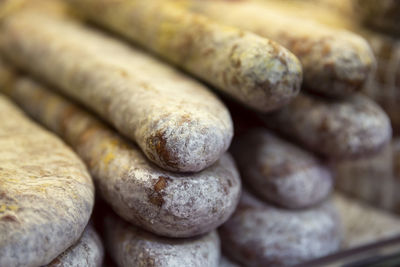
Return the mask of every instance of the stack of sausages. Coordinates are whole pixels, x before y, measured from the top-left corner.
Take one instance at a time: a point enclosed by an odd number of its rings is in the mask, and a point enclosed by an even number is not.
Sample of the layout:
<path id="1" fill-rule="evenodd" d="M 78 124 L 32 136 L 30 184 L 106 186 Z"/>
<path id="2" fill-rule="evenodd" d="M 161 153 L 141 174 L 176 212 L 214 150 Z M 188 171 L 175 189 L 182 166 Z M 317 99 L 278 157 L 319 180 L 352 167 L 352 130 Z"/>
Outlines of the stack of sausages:
<path id="1" fill-rule="evenodd" d="M 251 266 L 290 266 L 330 254 L 340 249 L 343 235 L 339 214 L 335 206 L 338 198 L 330 198 L 334 180 L 326 162 L 349 160 L 381 152 L 391 140 L 390 121 L 383 110 L 360 92 L 375 68 L 375 58 L 367 42 L 356 34 L 290 15 L 279 6 L 255 1 L 137 0 L 33 0 L 29 1 L 4 1 L 0 6 L 0 93 L 0 143 L 3 147 L 0 157 L 0 266 L 102 266 L 104 249 L 117 266 Z M 234 123 L 242 132 L 234 137 Z M 229 111 L 223 100 L 235 107 Z M 253 119 L 257 127 L 248 126 Z"/>
<path id="2" fill-rule="evenodd" d="M 3 92 L 16 102 L 23 110 L 59 136 L 70 145 L 85 164 L 92 177 L 100 195 L 120 218 L 111 212 L 103 215 L 101 225 L 106 247 L 117 264 L 121 266 L 146 266 L 151 263 L 166 266 L 217 266 L 219 259 L 219 239 L 214 229 L 226 221 L 235 209 L 240 195 L 241 183 L 234 163 L 230 155 L 226 153 L 233 134 L 232 122 L 228 110 L 216 96 L 201 84 L 143 52 L 94 29 L 85 26 L 64 14 L 46 12 L 27 7 L 6 17 L 2 24 L 2 37 L 1 50 L 6 60 L 2 63 Z M 19 255 L 9 237 L 2 237 L 0 253 L 0 266 L 40 265 L 47 264 L 54 253 L 47 257 L 37 257 L 38 262 L 32 262 L 29 258 Z M 57 158 L 58 152 L 52 155 L 49 142 L 39 142 L 50 148 L 45 152 L 62 174 L 48 177 L 46 171 L 37 164 L 38 179 L 42 179 L 50 186 L 58 181 L 67 166 Z M 82 226 L 88 221 L 93 204 L 93 184 L 86 212 L 76 209 L 81 206 L 70 202 L 85 200 L 74 190 L 64 201 L 75 207 L 76 213 L 71 219 L 80 218 Z M 39 218 L 43 231 L 32 226 L 32 234 L 45 235 L 49 230 L 47 225 L 58 224 L 54 217 Z M 232 36 L 233 46 L 248 38 L 258 40 L 261 47 L 269 45 L 261 37 L 236 35 Z M 26 203 L 6 190 L 6 196 L 15 197 L 20 211 L 29 210 L 32 200 Z M 48 189 L 49 193 L 59 195 L 56 189 L 65 187 L 73 189 L 73 184 L 64 178 L 66 186 L 56 186 L 54 190 Z M 64 207 L 54 203 L 56 210 L 45 209 L 48 214 L 64 213 Z M 13 227 L 14 220 L 4 221 L 4 229 Z M 57 225 L 60 234 L 73 226 Z M 17 238 L 18 231 L 9 234 L 19 242 L 25 242 Z M 55 239 L 64 246 L 70 245 L 54 235 Z M 23 227 L 26 232 L 31 222 L 27 219 Z M 16 255 L 27 262 L 21 263 L 12 256 Z M 85 110 L 83 105 L 103 119 Z M 28 146 L 32 158 L 36 152 Z M 33 248 L 17 247 L 25 252 Z M 79 236 L 81 228 L 72 231 Z M 301 69 L 294 58 L 295 67 Z M 100 266 L 98 262 L 92 262 L 93 266 Z M 85 179 L 91 182 L 86 171 Z M 195 248 L 200 254 L 192 254 Z"/>
<path id="3" fill-rule="evenodd" d="M 304 77 L 303 90 L 292 102 L 278 110 L 260 116 L 265 126 L 298 145 L 285 141 L 264 129 L 253 130 L 236 140 L 232 149 L 244 182 L 250 191 L 245 193 L 234 216 L 221 229 L 222 246 L 227 255 L 245 265 L 257 266 L 274 265 L 292 265 L 312 258 L 330 253 L 338 248 L 337 219 L 333 212 L 324 207 L 332 185 L 331 174 L 314 155 L 330 163 L 349 162 L 382 153 L 390 142 L 392 132 L 390 122 L 384 111 L 370 99 L 362 95 L 361 91 L 376 66 L 373 52 L 367 42 L 358 35 L 348 31 L 324 25 L 295 15 L 278 3 L 249 1 L 179 1 L 179 3 L 192 11 L 208 16 L 220 22 L 251 31 L 282 44 L 297 56 L 302 64 Z M 306 212 L 320 212 L 314 215 L 314 224 L 321 232 L 314 228 L 312 238 L 305 240 L 305 232 L 311 229 L 301 229 L 307 219 Z M 271 205 L 285 215 L 274 223 L 277 213 L 271 211 Z M 290 228 L 290 223 L 281 223 L 296 220 L 300 226 Z M 289 238 L 281 233 L 286 233 L 295 241 L 287 242 Z M 279 238 L 275 238 L 274 233 L 279 233 Z M 348 217 L 342 211 L 341 216 Z M 309 249 L 303 250 L 306 245 Z"/>
<path id="4" fill-rule="evenodd" d="M 400 199 L 397 192 L 400 187 L 399 173 L 397 167 L 396 158 L 398 151 L 397 141 L 400 127 L 400 118 L 398 110 L 398 103 L 400 99 L 400 67 L 399 63 L 400 55 L 400 38 L 398 30 L 400 11 L 400 5 L 395 1 L 362 1 L 354 0 L 350 1 L 344 0 L 339 1 L 323 0 L 310 0 L 309 3 L 301 5 L 303 9 L 311 11 L 306 15 L 314 20 L 336 28 L 345 28 L 362 36 L 367 40 L 373 51 L 377 61 L 376 72 L 368 80 L 363 89 L 363 93 L 375 100 L 389 116 L 395 137 L 393 141 L 378 152 L 367 155 L 357 160 L 336 162 L 334 166 L 337 176 L 337 187 L 342 191 L 370 203 L 375 206 L 399 213 Z M 316 12 L 327 14 L 327 10 L 332 11 L 328 19 L 324 16 L 315 16 Z M 285 1 L 290 3 L 291 9 L 300 7 L 296 1 Z"/>

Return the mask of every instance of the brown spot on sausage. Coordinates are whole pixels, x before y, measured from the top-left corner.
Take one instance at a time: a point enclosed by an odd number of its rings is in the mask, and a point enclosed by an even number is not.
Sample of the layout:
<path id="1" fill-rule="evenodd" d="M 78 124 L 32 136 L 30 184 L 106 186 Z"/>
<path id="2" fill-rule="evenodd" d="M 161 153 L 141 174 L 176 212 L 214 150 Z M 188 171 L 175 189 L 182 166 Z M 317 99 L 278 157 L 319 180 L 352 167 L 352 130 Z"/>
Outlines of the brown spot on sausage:
<path id="1" fill-rule="evenodd" d="M 155 192 L 159 192 L 165 188 L 168 184 L 168 182 L 170 179 L 169 177 L 161 176 L 159 176 L 159 178 L 157 182 L 156 183 L 153 188 L 154 188 Z"/>
<path id="2" fill-rule="evenodd" d="M 229 190 L 227 186 L 223 186 L 223 190 L 226 196 L 227 195 L 229 194 Z"/>
<path id="3" fill-rule="evenodd" d="M 14 215 L 8 214 L 0 218 L 1 221 L 16 222 L 18 222 L 18 220 Z"/>
<path id="4" fill-rule="evenodd" d="M 191 120 L 191 116 L 187 114 L 183 114 L 185 115 L 181 116 L 180 121 L 179 119 L 178 125 L 181 125 L 185 123 L 189 123 L 193 120 Z"/>
<path id="5" fill-rule="evenodd" d="M 164 204 L 165 200 L 163 199 L 163 195 L 162 190 L 163 190 L 167 187 L 168 183 L 171 179 L 169 177 L 163 176 L 159 176 L 158 180 L 157 181 L 154 185 L 153 187 L 154 191 L 151 192 L 148 196 L 150 202 L 155 205 L 159 207 L 160 207 Z"/>
<path id="6" fill-rule="evenodd" d="M 212 213 L 215 214 L 218 212 L 218 208 L 214 206 L 212 209 Z"/>
<path id="7" fill-rule="evenodd" d="M 161 194 L 153 193 L 153 194 L 149 196 L 149 201 L 153 204 L 159 207 L 161 207 L 164 203 L 165 202 Z"/>
<path id="8" fill-rule="evenodd" d="M 164 138 L 164 133 L 160 131 L 157 131 L 150 139 L 149 144 L 151 148 L 155 150 L 159 158 L 167 165 L 171 167 L 175 167 L 178 165 L 175 161 L 175 156 L 171 153 L 167 147 L 167 141 L 165 137 Z"/>

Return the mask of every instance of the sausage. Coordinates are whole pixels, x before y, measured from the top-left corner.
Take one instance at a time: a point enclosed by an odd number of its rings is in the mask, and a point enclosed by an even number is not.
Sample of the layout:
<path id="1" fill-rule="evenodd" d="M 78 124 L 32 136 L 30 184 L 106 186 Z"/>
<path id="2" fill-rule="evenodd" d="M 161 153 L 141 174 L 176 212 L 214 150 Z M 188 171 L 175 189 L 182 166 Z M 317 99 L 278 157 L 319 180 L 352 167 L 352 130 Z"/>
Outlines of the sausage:
<path id="1" fill-rule="evenodd" d="M 298 17 L 289 12 L 285 8 L 270 1 L 263 3 L 257 3 L 253 1 L 228 1 L 224 0 L 208 1 L 185 0 L 181 5 L 192 11 L 205 15 L 221 23 L 238 27 L 244 30 L 248 30 L 277 42 L 285 47 L 298 57 L 303 67 L 304 79 L 304 88 L 327 96 L 340 97 L 346 96 L 360 90 L 371 73 L 374 69 L 375 61 L 372 51 L 368 44 L 362 37 L 350 32 L 329 27 L 305 18 Z"/>
<path id="2" fill-rule="evenodd" d="M 267 112 L 287 104 L 299 91 L 302 78 L 301 66 L 297 58 L 286 49 L 276 43 L 251 33 L 216 23 L 206 17 L 192 13 L 173 2 L 160 0 L 146 1 L 136 0 L 128 2 L 123 0 L 70 0 L 69 2 L 86 16 L 101 25 L 114 31 L 135 42 L 195 76 L 214 86 L 219 90 L 246 105 L 263 112 Z"/>
<path id="3" fill-rule="evenodd" d="M 194 172 L 199 171 L 213 164 L 227 149 L 233 136 L 233 126 L 228 110 L 216 96 L 199 83 L 184 76 L 175 70 L 144 54 L 96 31 L 88 29 L 67 19 L 31 11 L 22 11 L 6 18 L 0 31 L 2 35 L 1 47 L 7 58 L 25 70 L 30 71 L 52 84 L 65 94 L 77 100 L 96 112 L 114 126 L 122 133 L 137 143 L 151 161 L 165 169 L 177 172 Z"/>
<path id="4" fill-rule="evenodd" d="M 306 148 L 318 154 L 330 159 L 335 158 L 352 158 L 364 156 L 368 154 L 372 154 L 380 150 L 390 141 L 392 132 L 389 119 L 382 109 L 371 100 L 364 96 L 357 94 L 341 100 L 325 99 L 321 97 L 304 94 L 300 94 L 295 100 L 285 107 L 276 112 L 262 116 L 266 125 L 295 140 Z"/>
<path id="5" fill-rule="evenodd" d="M 99 120 L 78 106 L 48 90 L 43 86 L 27 77 L 19 77 L 14 81 L 13 88 L 8 90 L 8 94 L 28 113 L 58 134 L 71 145 L 87 165 L 103 198 L 109 203 L 118 214 L 126 220 L 155 234 L 172 237 L 188 237 L 208 232 L 222 224 L 233 212 L 237 205 L 241 189 L 240 176 L 230 155 L 225 154 L 213 165 L 201 172 L 180 174 L 163 170 L 150 162 L 137 146 L 122 137 Z"/>
<path id="6" fill-rule="evenodd" d="M 63 267 L 67 266 L 76 267 L 82 266 L 93 267 L 101 267 L 104 255 L 104 251 L 102 243 L 99 236 L 91 225 L 88 225 L 83 233 L 81 238 L 72 246 L 62 253 L 49 264 L 45 267 Z"/>
<path id="7" fill-rule="evenodd" d="M 363 37 L 369 44 L 376 59 L 376 71 L 369 77 L 362 90 L 362 92 L 375 100 L 384 110 L 390 118 L 394 132 L 397 134 L 400 132 L 400 114 L 398 110 L 397 104 L 400 100 L 400 42 L 398 38 L 379 32 L 371 30 L 359 24 L 356 18 L 360 16 L 360 12 L 355 4 L 356 1 L 339 0 L 311 1 L 296 1 L 292 0 L 283 2 L 286 4 L 285 9 L 289 9 L 288 6 L 292 8 L 293 17 L 302 13 L 301 16 L 337 28 L 344 28 L 353 32 Z M 370 8 L 372 4 L 360 0 L 364 5 L 358 8 Z M 378 10 L 385 1 L 374 2 Z M 281 0 L 278 4 L 282 4 Z"/>
<path id="8" fill-rule="evenodd" d="M 81 160 L 60 140 L 31 121 L 15 106 L 4 97 L 0 96 L 0 166 L 0 266 L 12 267 L 17 266 L 39 266 L 47 264 L 79 239 L 88 222 L 94 202 L 94 186 L 85 166 Z"/>
<path id="9" fill-rule="evenodd" d="M 272 206 L 257 199 L 247 192 L 244 192 L 241 199 L 239 206 L 232 217 L 220 229 L 220 235 L 223 252 L 230 257 L 246 266 L 293 266 L 299 263 L 326 255 L 334 252 L 338 250 L 341 236 L 338 215 L 329 202 L 309 209 L 293 211 L 279 208 Z"/>
<path id="10" fill-rule="evenodd" d="M 104 219 L 105 246 L 116 263 L 121 267 L 135 266 L 140 267 L 154 266 L 177 267 L 185 266 L 202 267 L 204 266 L 217 267 L 220 255 L 220 242 L 216 230 L 201 236 L 185 239 L 175 239 L 162 237 L 152 234 L 134 226 L 130 225 L 117 217 L 112 215 L 107 215 Z"/>
<path id="11" fill-rule="evenodd" d="M 308 152 L 274 135 L 266 129 L 259 128 L 250 130 L 247 134 L 234 141 L 233 145 L 231 150 L 237 163 L 244 182 L 261 198 L 266 201 L 274 203 L 282 207 L 296 209 L 309 207 L 317 204 L 328 197 L 332 189 L 332 177 L 328 169 L 324 167 L 318 159 Z"/>

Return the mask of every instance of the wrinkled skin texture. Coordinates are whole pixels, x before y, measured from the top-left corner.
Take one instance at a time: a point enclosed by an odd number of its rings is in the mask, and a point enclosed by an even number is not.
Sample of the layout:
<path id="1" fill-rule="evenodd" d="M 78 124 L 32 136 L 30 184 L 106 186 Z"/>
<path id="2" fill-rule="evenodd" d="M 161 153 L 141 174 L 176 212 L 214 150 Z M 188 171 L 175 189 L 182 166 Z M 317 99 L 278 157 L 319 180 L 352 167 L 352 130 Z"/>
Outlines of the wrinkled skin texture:
<path id="1" fill-rule="evenodd" d="M 85 230 L 82 235 L 80 239 L 72 246 L 62 253 L 49 264 L 45 267 L 101 267 L 104 255 L 104 250 L 100 238 L 91 225 L 89 225 Z"/>
<path id="2" fill-rule="evenodd" d="M 300 64 L 296 57 L 283 47 L 276 43 L 248 32 L 218 24 L 205 17 L 190 12 L 170 1 L 147 1 L 135 0 L 131 1 L 117 0 L 69 0 L 73 5 L 86 16 L 103 26 L 112 30 L 137 43 L 197 77 L 214 86 L 222 92 L 229 95 L 244 104 L 260 111 L 265 112 L 278 108 L 286 104 L 299 92 L 302 79 L 302 72 Z"/>
<path id="3" fill-rule="evenodd" d="M 1 95 L 0 103 L 0 173 L 0 266 L 14 267 L 21 266 L 39 266 L 47 264 L 79 239 L 89 219 L 94 202 L 94 186 L 85 166 L 75 154 L 59 139 L 38 126 L 24 116 L 22 112 Z"/>
<path id="4" fill-rule="evenodd" d="M 1 46 L 8 59 L 23 69 L 31 72 L 54 85 L 65 94 L 87 106 L 117 128 L 119 132 L 136 142 L 150 160 L 164 169 L 179 172 L 194 172 L 199 171 L 215 163 L 227 149 L 233 136 L 233 125 L 228 111 L 215 95 L 204 86 L 155 59 L 112 38 L 66 19 L 31 11 L 25 11 L 9 17 L 0 30 L 2 37 Z"/>
<path id="5" fill-rule="evenodd" d="M 238 165 L 243 180 L 258 196 L 266 201 L 270 201 L 280 206 L 293 209 L 310 207 L 318 203 L 327 198 L 332 188 L 332 177 L 329 171 L 313 155 L 302 149 L 273 135 L 271 132 L 265 129 L 260 128 L 251 130 L 245 135 L 240 137 L 234 142 L 231 150 Z"/>
<path id="6" fill-rule="evenodd" d="M 225 222 L 233 212 L 238 202 L 241 189 L 241 184 L 238 172 L 232 158 L 227 154 L 223 155 L 215 164 L 199 173 L 193 173 L 179 174 L 162 170 L 147 160 L 139 148 L 116 133 L 103 123 L 76 105 L 50 91 L 28 78 L 16 78 L 13 88 L 8 91 L 9 95 L 28 113 L 52 130 L 56 132 L 74 148 L 87 165 L 97 185 L 102 196 L 121 217 L 138 226 L 159 235 L 174 237 L 188 237 L 209 232 Z"/>
<path id="7" fill-rule="evenodd" d="M 340 223 L 336 212 L 329 203 L 325 203 L 319 206 L 304 210 L 292 211 L 278 208 L 262 202 L 249 194 L 248 192 L 244 192 L 238 208 L 234 214 L 220 229 L 220 235 L 223 251 L 233 259 L 247 266 L 291 266 L 309 260 L 327 255 L 338 250 L 340 245 Z"/>
<path id="8" fill-rule="evenodd" d="M 353 158 L 375 153 L 380 150 L 390 141 L 392 131 L 389 119 L 383 110 L 375 103 L 367 97 L 357 94 L 342 100 L 331 100 L 316 96 L 305 94 L 300 94 L 290 104 L 278 111 L 262 117 L 266 125 L 291 138 L 306 148 L 327 158 Z"/>
<path id="9" fill-rule="evenodd" d="M 374 67 L 375 61 L 374 56 L 367 42 L 359 36 L 353 33 L 328 27 L 312 21 L 306 18 L 297 17 L 296 13 L 287 11 L 284 5 L 274 4 L 267 1 L 263 3 L 256 3 L 252 1 L 232 1 L 216 0 L 210 1 L 182 0 L 182 5 L 193 11 L 203 14 L 219 22 L 253 32 L 277 42 L 288 49 L 299 58 L 303 68 L 305 89 L 329 96 L 341 97 L 349 95 L 361 89 Z"/>
<path id="10" fill-rule="evenodd" d="M 152 267 L 178 267 L 185 266 L 202 267 L 204 266 L 217 267 L 219 262 L 220 254 L 220 242 L 216 230 L 202 236 L 187 239 L 174 239 L 157 236 L 128 224 L 115 216 L 109 215 L 104 218 L 105 245 L 115 262 L 121 267 L 128 267 L 132 266 L 143 267 L 151 266 Z"/>
<path id="11" fill-rule="evenodd" d="M 366 94 L 380 104 L 391 120 L 393 129 L 396 134 L 400 133 L 400 114 L 398 111 L 398 104 L 400 100 L 400 45 L 399 38 L 369 29 L 360 25 L 356 19 L 360 14 L 359 10 L 354 10 L 353 5 L 355 1 L 341 0 L 329 0 L 323 1 L 319 0 L 301 1 L 293 0 L 289 1 L 267 0 L 281 4 L 286 4 L 285 11 L 289 6 L 293 9 L 291 13 L 294 16 L 300 16 L 303 18 L 311 19 L 319 23 L 322 23 L 335 28 L 348 30 L 365 38 L 371 48 L 376 60 L 376 66 L 375 70 L 369 77 L 362 90 Z M 369 1 L 377 7 L 383 4 L 383 6 L 385 1 Z M 359 1 L 366 4 L 359 8 L 366 8 L 373 6 L 367 1 Z"/>

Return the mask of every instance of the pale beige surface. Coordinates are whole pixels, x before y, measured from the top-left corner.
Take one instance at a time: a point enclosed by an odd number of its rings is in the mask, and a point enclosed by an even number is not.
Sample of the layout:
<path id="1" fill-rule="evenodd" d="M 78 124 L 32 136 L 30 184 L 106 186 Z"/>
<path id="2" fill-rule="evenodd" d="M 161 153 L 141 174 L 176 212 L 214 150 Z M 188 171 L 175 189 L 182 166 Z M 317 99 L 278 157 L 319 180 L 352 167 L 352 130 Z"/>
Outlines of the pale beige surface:
<path id="1" fill-rule="evenodd" d="M 195 76 L 205 81 L 248 106 L 264 112 L 277 108 L 289 102 L 299 91 L 302 78 L 301 66 L 296 57 L 280 45 L 252 33 L 215 23 L 207 18 L 190 12 L 170 1 L 163 1 L 155 0 L 149 1 L 135 0 L 131 1 L 117 0 L 69 0 L 76 8 L 97 23 L 118 33 L 152 51 Z"/>
<path id="2" fill-rule="evenodd" d="M 150 162 L 143 154 L 138 147 L 119 135 L 113 130 L 84 110 L 28 78 L 16 78 L 15 84 L 7 92 L 24 110 L 49 128 L 57 133 L 73 147 L 85 162 L 91 172 L 101 194 L 121 217 L 138 226 L 160 235 L 175 237 L 186 237 L 196 235 L 210 231 L 222 224 L 233 212 L 239 199 L 241 184 L 238 172 L 232 159 L 228 154 L 224 154 L 215 164 L 199 173 L 191 173 L 179 174 L 163 170 Z"/>
<path id="3" fill-rule="evenodd" d="M 2 52 L 13 62 L 28 71 L 32 72 L 53 84 L 64 93 L 86 105 L 112 124 L 120 131 L 138 144 L 150 160 L 165 169 L 180 172 L 199 171 L 211 165 L 228 149 L 233 133 L 232 122 L 228 111 L 215 95 L 204 86 L 180 73 L 176 70 L 141 52 L 95 30 L 86 28 L 78 23 L 44 14 L 27 11 L 8 17 L 1 28 L 2 42 Z"/>
<path id="4" fill-rule="evenodd" d="M 85 166 L 77 156 L 60 140 L 31 121 L 15 106 L 1 95 L 0 100 L 0 231 L 0 266 L 36 266 L 46 264 L 77 241 L 81 235 L 89 219 L 94 201 L 94 186 Z"/>
<path id="5" fill-rule="evenodd" d="M 249 1 L 240 1 L 206 0 L 202 1 L 190 0 L 178 1 L 183 6 L 193 11 L 207 16 L 219 22 L 238 27 L 255 33 L 275 41 L 288 49 L 298 57 L 303 67 L 305 89 L 331 96 L 345 96 L 360 90 L 374 68 L 375 60 L 372 52 L 368 44 L 362 37 L 350 32 L 329 27 L 300 16 L 295 16 L 282 5 L 271 2 L 260 3 Z"/>

